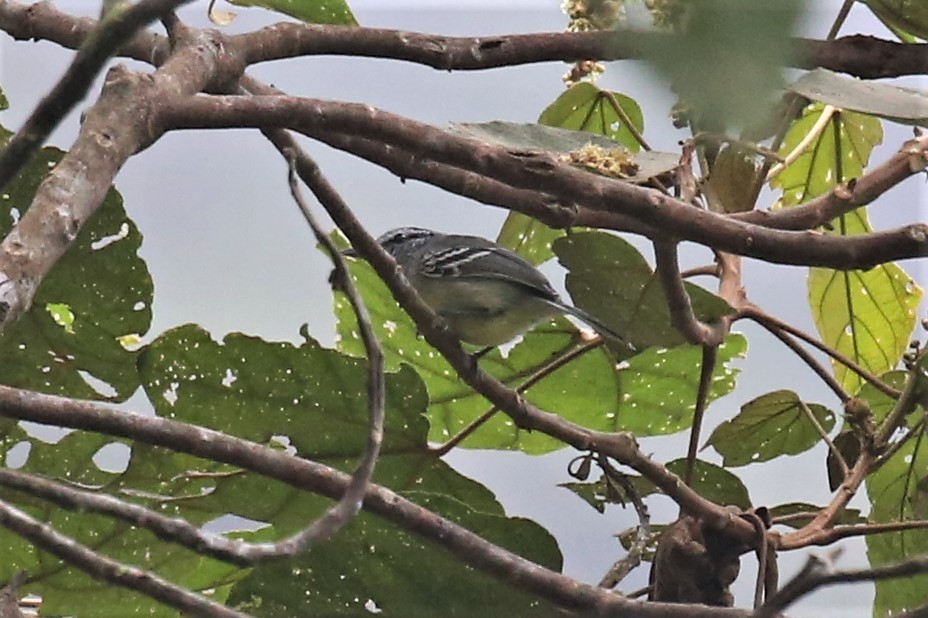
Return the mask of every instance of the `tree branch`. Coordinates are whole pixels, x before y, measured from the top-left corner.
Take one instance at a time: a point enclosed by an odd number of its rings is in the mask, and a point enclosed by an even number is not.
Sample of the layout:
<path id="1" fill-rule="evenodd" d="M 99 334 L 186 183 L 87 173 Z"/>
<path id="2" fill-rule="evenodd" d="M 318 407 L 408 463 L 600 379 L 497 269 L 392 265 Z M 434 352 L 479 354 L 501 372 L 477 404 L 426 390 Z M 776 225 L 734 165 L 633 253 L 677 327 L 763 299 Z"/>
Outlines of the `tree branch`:
<path id="1" fill-rule="evenodd" d="M 0 244 L 0 331 L 27 310 L 42 279 L 75 240 L 81 228 L 101 203 L 115 175 L 128 158 L 151 143 L 159 134 L 150 120 L 162 97 L 196 93 L 211 84 L 237 77 L 242 66 L 232 49 L 214 36 L 199 32 L 192 32 L 178 42 L 179 50 L 151 75 L 136 73 L 118 65 L 108 72 L 99 100 L 86 114 L 77 140 L 40 186 L 31 204 L 15 227 Z"/>
<path id="2" fill-rule="evenodd" d="M 70 66 L 48 95 L 41 100 L 19 131 L 11 137 L 0 154 L 0 190 L 30 161 L 32 155 L 44 142 L 58 124 L 86 95 L 96 77 L 108 59 L 119 50 L 121 45 L 143 27 L 179 6 L 192 0 L 141 0 L 123 10 L 114 10 L 84 39 Z"/>
<path id="3" fill-rule="evenodd" d="M 0 499 L 0 524 L 42 549 L 76 566 L 93 577 L 141 593 L 169 606 L 196 616 L 204 616 L 224 618 L 250 618 L 250 616 L 216 603 L 173 584 L 150 572 L 123 564 L 95 552 L 70 538 L 59 533 L 47 524 L 36 520 L 24 512 Z"/>
<path id="4" fill-rule="evenodd" d="M 674 44 L 674 35 L 666 32 L 619 30 L 588 32 L 560 32 L 502 35 L 490 37 L 458 37 L 396 30 L 303 24 L 281 23 L 239 36 L 249 51 L 247 64 L 308 55 L 341 55 L 402 60 L 425 65 L 440 70 L 477 70 L 552 61 L 569 63 L 589 59 L 603 60 L 644 59 L 646 50 Z M 928 45 L 908 45 L 865 36 L 851 36 L 829 41 L 795 38 L 788 44 L 793 53 L 789 65 L 800 68 L 822 67 L 864 78 L 876 78 L 924 74 L 928 61 Z"/>
<path id="5" fill-rule="evenodd" d="M 512 150 L 456 135 L 419 122 L 365 105 L 295 97 L 199 97 L 179 97 L 166 102 L 159 115 L 163 130 L 246 127 L 288 127 L 322 141 L 333 131 L 382 141 L 433 160 L 484 175 L 520 189 L 540 190 L 600 213 L 605 220 L 615 211 L 664 230 L 666 234 L 707 245 L 720 250 L 777 263 L 827 267 L 842 270 L 866 268 L 889 261 L 928 256 L 928 225 L 919 223 L 888 231 L 844 237 L 763 228 L 689 205 L 650 189 L 588 173 L 561 162 L 548 152 Z M 928 135 L 917 138 L 917 152 L 911 157 L 928 166 Z"/>
<path id="6" fill-rule="evenodd" d="M 863 569 L 835 570 L 831 569 L 829 563 L 819 558 L 811 557 L 805 568 L 762 607 L 753 614 L 754 618 L 772 618 L 800 598 L 821 587 L 838 583 L 871 582 L 928 573 L 928 554 L 882 566 Z"/>
<path id="7" fill-rule="evenodd" d="M 174 450 L 253 471 L 303 490 L 321 494 L 336 499 L 343 495 L 351 477 L 330 467 L 215 431 L 174 421 L 115 410 L 96 403 L 40 394 L 0 385 L 0 416 L 51 425 L 104 433 Z M 701 609 L 682 606 L 635 602 L 563 576 L 489 543 L 477 535 L 399 496 L 390 490 L 371 485 L 366 489 L 364 509 L 406 530 L 439 545 L 466 563 L 513 585 L 567 608 L 592 612 L 620 612 L 629 617 L 723 618 L 727 616 L 745 618 L 746 612 L 735 610 Z"/>
<path id="8" fill-rule="evenodd" d="M 326 194 L 334 191 L 313 160 L 300 153 L 294 153 L 290 163 L 288 179 L 292 195 L 319 243 L 324 247 L 334 265 L 332 285 L 345 293 L 355 314 L 367 358 L 366 386 L 369 416 L 367 441 L 364 452 L 343 495 L 336 504 L 328 509 L 325 514 L 305 529 L 287 539 L 275 543 L 273 549 L 274 553 L 283 551 L 292 555 L 303 551 L 312 545 L 330 538 L 360 511 L 362 502 L 380 454 L 384 433 L 385 399 L 384 355 L 381 345 L 373 331 L 370 315 L 348 272 L 343 256 L 318 224 L 299 190 L 295 169 L 297 158 L 304 158 L 303 166 L 315 166 L 314 183 L 308 185 L 316 195 Z"/>

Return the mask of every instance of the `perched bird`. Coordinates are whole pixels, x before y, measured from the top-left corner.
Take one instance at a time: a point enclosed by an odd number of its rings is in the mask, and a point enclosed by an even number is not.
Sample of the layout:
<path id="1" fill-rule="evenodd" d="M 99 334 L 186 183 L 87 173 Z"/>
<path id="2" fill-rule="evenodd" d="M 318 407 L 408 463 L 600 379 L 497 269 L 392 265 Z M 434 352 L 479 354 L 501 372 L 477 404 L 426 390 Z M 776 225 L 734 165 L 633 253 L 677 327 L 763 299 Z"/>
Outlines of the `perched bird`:
<path id="1" fill-rule="evenodd" d="M 540 271 L 515 253 L 491 241 L 475 236 L 447 234 L 416 227 L 402 227 L 387 232 L 376 240 L 399 264 L 408 280 L 427 304 L 444 319 L 462 341 L 481 346 L 495 347 L 511 340 L 546 318 L 563 313 L 575 316 L 604 336 L 633 349 L 620 335 L 589 313 L 565 303 Z M 352 248 L 343 253 L 351 257 L 358 256 Z"/>

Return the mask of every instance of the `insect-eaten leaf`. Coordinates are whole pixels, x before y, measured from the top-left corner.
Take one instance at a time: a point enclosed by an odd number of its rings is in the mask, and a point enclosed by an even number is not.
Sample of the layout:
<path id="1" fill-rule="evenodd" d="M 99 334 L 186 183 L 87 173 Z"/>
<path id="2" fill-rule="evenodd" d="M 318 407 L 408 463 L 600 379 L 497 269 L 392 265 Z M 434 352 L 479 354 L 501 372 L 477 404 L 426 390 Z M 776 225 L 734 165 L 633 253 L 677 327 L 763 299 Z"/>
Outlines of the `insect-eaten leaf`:
<path id="1" fill-rule="evenodd" d="M 713 446 L 723 457 L 725 466 L 737 466 L 766 461 L 784 455 L 793 455 L 806 451 L 822 440 L 822 432 L 828 433 L 834 426 L 836 416 L 824 406 L 804 403 L 793 391 L 779 390 L 761 396 L 745 404 L 737 416 L 720 424 L 708 439 L 707 444 Z"/>

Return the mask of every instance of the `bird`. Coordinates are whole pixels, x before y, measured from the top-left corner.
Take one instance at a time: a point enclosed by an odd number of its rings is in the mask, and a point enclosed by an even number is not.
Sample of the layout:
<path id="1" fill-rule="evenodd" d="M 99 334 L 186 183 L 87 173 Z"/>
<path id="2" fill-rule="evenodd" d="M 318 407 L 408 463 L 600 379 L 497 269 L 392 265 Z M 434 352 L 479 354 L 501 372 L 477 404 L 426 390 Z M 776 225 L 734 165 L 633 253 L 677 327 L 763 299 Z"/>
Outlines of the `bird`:
<path id="1" fill-rule="evenodd" d="M 506 343 L 527 331 L 541 321 L 559 314 L 571 315 L 587 324 L 602 335 L 629 349 L 635 350 L 621 335 L 589 313 L 564 302 L 544 275 L 530 263 L 514 252 L 492 241 L 476 236 L 443 233 L 419 227 L 401 227 L 388 231 L 377 238 L 377 242 L 402 268 L 407 279 L 421 297 L 448 325 L 461 341 L 490 349 Z M 349 257 L 359 257 L 353 248 L 342 252 Z"/>

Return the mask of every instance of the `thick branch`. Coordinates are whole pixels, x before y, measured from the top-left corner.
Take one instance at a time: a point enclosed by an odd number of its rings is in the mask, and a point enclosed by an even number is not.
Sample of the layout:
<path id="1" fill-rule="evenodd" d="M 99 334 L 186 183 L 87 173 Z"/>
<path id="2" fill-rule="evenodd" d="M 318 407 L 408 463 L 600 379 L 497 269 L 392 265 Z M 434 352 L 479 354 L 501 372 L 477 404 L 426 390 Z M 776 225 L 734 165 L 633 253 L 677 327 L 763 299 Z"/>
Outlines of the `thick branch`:
<path id="1" fill-rule="evenodd" d="M 10 138 L 0 155 L 0 190 L 28 163 L 33 154 L 44 142 L 58 124 L 86 95 L 92 83 L 108 59 L 118 50 L 122 43 L 147 24 L 190 0 L 143 0 L 124 10 L 116 10 L 86 37 L 68 69 L 49 94 L 40 101 L 20 130 Z"/>
<path id="2" fill-rule="evenodd" d="M 475 37 L 454 37 L 394 30 L 286 23 L 272 26 L 238 37 L 248 50 L 248 64 L 302 55 L 344 55 L 404 60 L 444 70 L 475 70 L 549 61 L 568 62 L 592 58 L 604 60 L 639 59 L 643 57 L 644 44 L 659 45 L 672 35 L 655 32 L 603 32 L 573 33 L 563 32 Z M 867 36 L 854 35 L 830 41 L 796 38 L 789 43 L 793 53 L 791 66 L 808 69 L 821 67 L 869 79 L 925 74 L 928 63 L 928 44 L 908 45 Z M 0 27 L 16 38 L 47 39 L 75 49 L 93 26 L 94 20 L 74 17 L 58 11 L 45 1 L 30 5 L 6 0 L 0 4 Z M 135 41 L 120 52 L 142 61 L 150 61 L 154 57 Z"/>
<path id="3" fill-rule="evenodd" d="M 317 493 L 336 499 L 345 493 L 350 476 L 332 468 L 215 431 L 164 419 L 119 411 L 91 402 L 73 400 L 0 386 L 0 416 L 123 437 L 247 469 L 278 480 L 300 489 Z M 663 616 L 685 618 L 746 617 L 744 611 L 695 608 L 658 604 L 643 604 L 588 586 L 549 570 L 489 543 L 477 535 L 399 496 L 391 491 L 371 484 L 365 495 L 364 508 L 410 532 L 437 544 L 467 563 L 512 584 L 565 607 L 580 610 L 608 612 L 622 611 L 624 616 L 652 618 Z"/>
<path id="4" fill-rule="evenodd" d="M 99 101 L 87 112 L 78 137 L 67 154 L 44 180 L 25 214 L 0 246 L 0 330 L 28 309 L 38 285 L 51 268 L 75 240 L 81 228 L 101 203 L 118 171 L 128 158 L 151 143 L 158 135 L 150 119 L 161 98 L 196 93 L 211 84 L 237 77 L 242 67 L 231 48 L 210 34 L 197 32 L 179 42 L 180 50 L 152 75 L 135 73 L 121 66 L 114 67 L 108 74 Z"/>
<path id="5" fill-rule="evenodd" d="M 251 63 L 308 55 L 337 55 L 397 59 L 426 65 L 441 70 L 476 70 L 550 61 L 573 62 L 586 59 L 613 60 L 646 58 L 645 50 L 674 44 L 670 33 L 635 31 L 561 32 L 501 35 L 490 37 L 456 37 L 395 30 L 286 23 L 278 24 L 240 36 L 249 52 L 247 62 Z M 823 67 L 865 78 L 874 78 L 924 74 L 928 65 L 928 45 L 907 45 L 864 36 L 852 36 L 830 41 L 795 38 L 788 45 L 794 51 L 789 65 L 800 68 Z"/>
<path id="6" fill-rule="evenodd" d="M 737 221 L 729 217 L 694 207 L 653 190 L 592 174 L 565 164 L 549 153 L 509 149 L 450 134 L 446 131 L 365 105 L 295 97 L 198 97 L 181 97 L 165 103 L 161 116 L 162 128 L 276 127 L 291 128 L 323 141 L 332 132 L 362 136 L 412 151 L 426 158 L 481 174 L 518 188 L 540 190 L 604 215 L 619 213 L 683 239 L 695 241 L 723 251 L 777 263 L 827 267 L 842 270 L 864 268 L 895 260 L 928 256 L 928 225 L 919 223 L 893 230 L 846 237 L 770 229 Z M 918 138 L 919 152 L 915 157 L 924 162 L 928 160 L 928 135 Z"/>
<path id="7" fill-rule="evenodd" d="M 139 568 L 125 565 L 95 552 L 70 538 L 59 533 L 50 526 L 31 517 L 24 512 L 0 500 L 0 524 L 42 549 L 78 567 L 91 576 L 144 594 L 160 602 L 195 616 L 205 616 L 221 618 L 249 618 L 249 615 L 234 610 L 177 586 L 158 576 Z"/>

